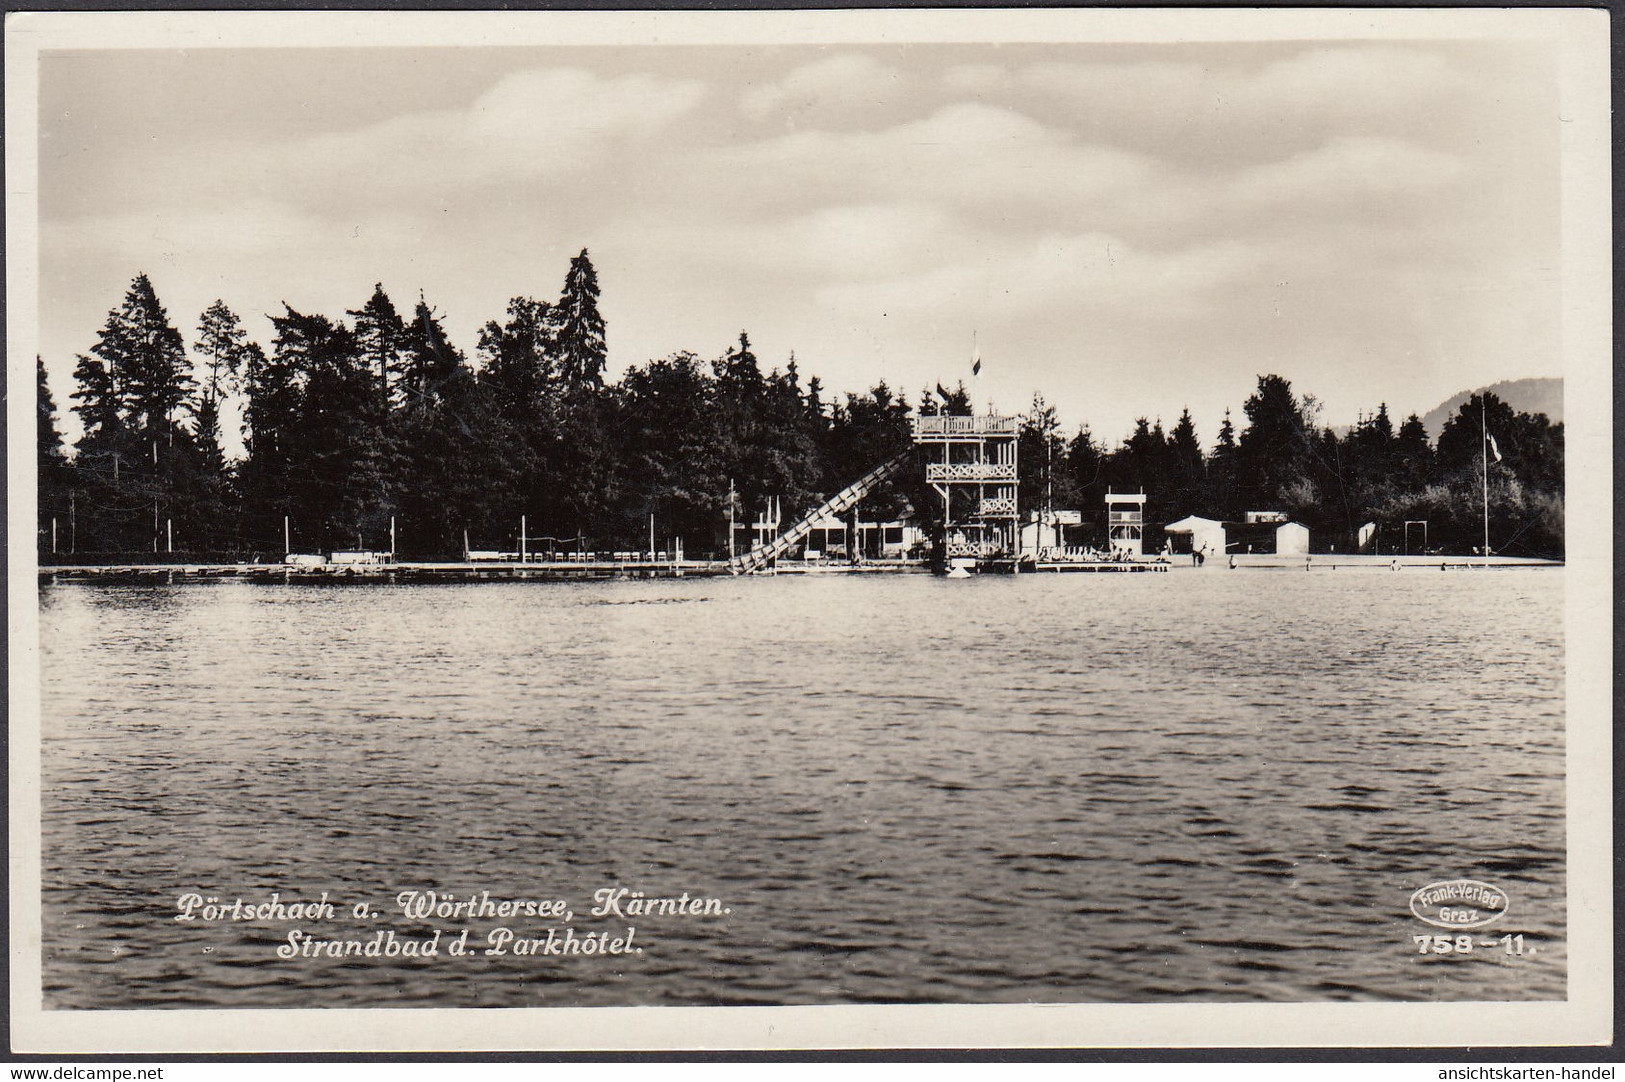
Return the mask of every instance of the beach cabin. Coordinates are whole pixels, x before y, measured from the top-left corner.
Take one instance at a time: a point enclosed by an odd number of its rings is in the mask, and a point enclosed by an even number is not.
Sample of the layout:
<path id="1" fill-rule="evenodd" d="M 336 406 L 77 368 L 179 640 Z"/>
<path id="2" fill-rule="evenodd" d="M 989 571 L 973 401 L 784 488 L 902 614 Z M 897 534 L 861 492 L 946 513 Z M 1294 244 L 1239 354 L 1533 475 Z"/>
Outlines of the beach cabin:
<path id="1" fill-rule="evenodd" d="M 1309 542 L 1310 530 L 1305 526 L 1292 520 L 1278 526 L 1275 531 L 1275 551 L 1277 555 L 1306 555 L 1309 551 Z"/>
<path id="2" fill-rule="evenodd" d="M 1215 556 L 1225 554 L 1227 538 L 1224 522 L 1192 515 L 1164 526 L 1164 533 L 1170 543 L 1172 551 L 1177 554 L 1188 554 L 1205 550 L 1208 555 Z"/>
<path id="3" fill-rule="evenodd" d="M 863 551 L 870 555 L 885 559 L 904 559 L 925 543 L 924 532 L 916 526 L 900 521 L 859 523 L 863 541 Z"/>
<path id="4" fill-rule="evenodd" d="M 847 559 L 854 551 L 867 558 L 904 559 L 924 542 L 924 532 L 916 526 L 900 521 L 858 521 L 854 532 L 853 523 L 834 515 L 826 515 L 819 518 L 809 530 L 803 548 L 803 559 Z"/>
<path id="5" fill-rule="evenodd" d="M 846 522 L 834 515 L 824 515 L 814 522 L 807 534 L 803 550 L 803 558 L 815 560 L 832 557 L 844 558 L 847 554 L 848 542 L 847 536 L 848 530 Z"/>
<path id="6" fill-rule="evenodd" d="M 1061 532 L 1058 524 L 1051 521 L 1041 521 L 1037 512 L 1030 512 L 1028 521 L 1020 528 L 1019 552 L 1029 555 L 1039 555 L 1062 547 Z"/>

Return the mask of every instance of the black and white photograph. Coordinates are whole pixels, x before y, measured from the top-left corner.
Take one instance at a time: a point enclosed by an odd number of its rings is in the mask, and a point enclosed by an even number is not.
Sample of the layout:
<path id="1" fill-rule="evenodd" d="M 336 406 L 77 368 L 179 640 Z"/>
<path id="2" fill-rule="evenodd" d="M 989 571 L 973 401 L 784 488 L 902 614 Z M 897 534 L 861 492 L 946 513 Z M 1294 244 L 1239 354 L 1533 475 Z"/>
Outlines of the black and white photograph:
<path id="1" fill-rule="evenodd" d="M 1612 1040 L 1610 836 L 1612 549 L 1608 13 L 1577 10 L 908 10 L 878 12 L 14 13 L 7 23 L 11 1012 L 18 1050 L 144 1052 L 783 1048 L 1588 1044 Z"/>

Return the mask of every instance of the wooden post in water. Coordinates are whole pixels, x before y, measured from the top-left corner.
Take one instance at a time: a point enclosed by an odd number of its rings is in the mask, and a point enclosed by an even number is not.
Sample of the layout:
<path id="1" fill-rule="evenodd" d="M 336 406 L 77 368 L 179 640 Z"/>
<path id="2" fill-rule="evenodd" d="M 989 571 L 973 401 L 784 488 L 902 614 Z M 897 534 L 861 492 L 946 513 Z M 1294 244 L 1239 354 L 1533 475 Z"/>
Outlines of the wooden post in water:
<path id="1" fill-rule="evenodd" d="M 522 514 L 521 519 L 520 542 L 520 562 L 523 563 L 527 562 L 527 520 L 526 516 Z"/>
<path id="2" fill-rule="evenodd" d="M 463 558 L 465 563 L 469 561 L 469 545 L 468 530 L 465 528 L 463 532 Z"/>
<path id="3" fill-rule="evenodd" d="M 284 548 L 285 556 L 291 552 L 291 543 L 290 520 L 289 516 L 284 515 Z"/>
<path id="4" fill-rule="evenodd" d="M 173 538 L 172 519 L 166 519 L 166 551 L 171 554 L 173 553 Z"/>
<path id="5" fill-rule="evenodd" d="M 57 517 L 53 515 L 52 522 L 52 547 L 51 551 L 54 556 L 57 552 Z"/>
<path id="6" fill-rule="evenodd" d="M 395 516 L 391 516 L 390 525 L 390 551 L 391 561 L 394 562 L 396 555 L 396 521 Z"/>

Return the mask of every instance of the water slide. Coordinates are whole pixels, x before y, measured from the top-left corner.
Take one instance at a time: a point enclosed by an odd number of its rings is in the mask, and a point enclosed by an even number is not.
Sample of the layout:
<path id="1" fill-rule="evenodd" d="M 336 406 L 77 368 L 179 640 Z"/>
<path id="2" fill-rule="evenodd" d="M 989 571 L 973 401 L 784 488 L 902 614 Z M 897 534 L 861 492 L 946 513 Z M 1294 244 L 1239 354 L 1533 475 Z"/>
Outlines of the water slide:
<path id="1" fill-rule="evenodd" d="M 897 472 L 911 457 L 913 449 L 909 448 L 890 458 L 826 500 L 771 541 L 754 547 L 750 551 L 735 558 L 729 566 L 735 574 L 755 572 L 787 553 L 810 533 L 816 523 L 826 516 L 839 515 L 851 509 L 878 485 Z"/>

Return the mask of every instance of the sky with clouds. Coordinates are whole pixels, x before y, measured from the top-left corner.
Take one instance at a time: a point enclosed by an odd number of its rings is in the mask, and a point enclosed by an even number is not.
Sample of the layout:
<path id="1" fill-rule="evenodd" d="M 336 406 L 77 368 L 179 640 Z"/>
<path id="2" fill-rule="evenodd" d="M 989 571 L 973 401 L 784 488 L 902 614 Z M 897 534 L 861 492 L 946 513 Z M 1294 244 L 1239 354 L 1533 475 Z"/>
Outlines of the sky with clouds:
<path id="1" fill-rule="evenodd" d="M 1508 378 L 1563 375 L 1559 326 L 1559 104 L 1553 59 L 1539 47 L 1513 41 L 1131 44 L 107 50 L 45 53 L 40 64 L 40 344 L 65 416 L 68 374 L 136 273 L 145 271 L 190 343 L 201 310 L 222 297 L 266 346 L 281 303 L 334 316 L 362 305 L 378 281 L 405 310 L 423 293 L 472 359 L 480 326 L 516 295 L 556 297 L 571 255 L 587 247 L 599 273 L 613 371 L 681 350 L 716 357 L 745 329 L 766 366 L 795 359 L 833 390 L 860 390 L 882 377 L 915 399 L 922 387 L 969 378 L 973 336 L 985 364 L 977 397 L 1014 412 L 1042 390 L 1065 420 L 1115 443 L 1141 414 L 1170 423 L 1188 405 L 1207 444 L 1225 407 L 1237 410 L 1261 373 L 1279 372 L 1322 401 L 1326 423 L 1346 423 L 1385 400 L 1395 413 L 1424 412 L 1454 392 Z"/>

